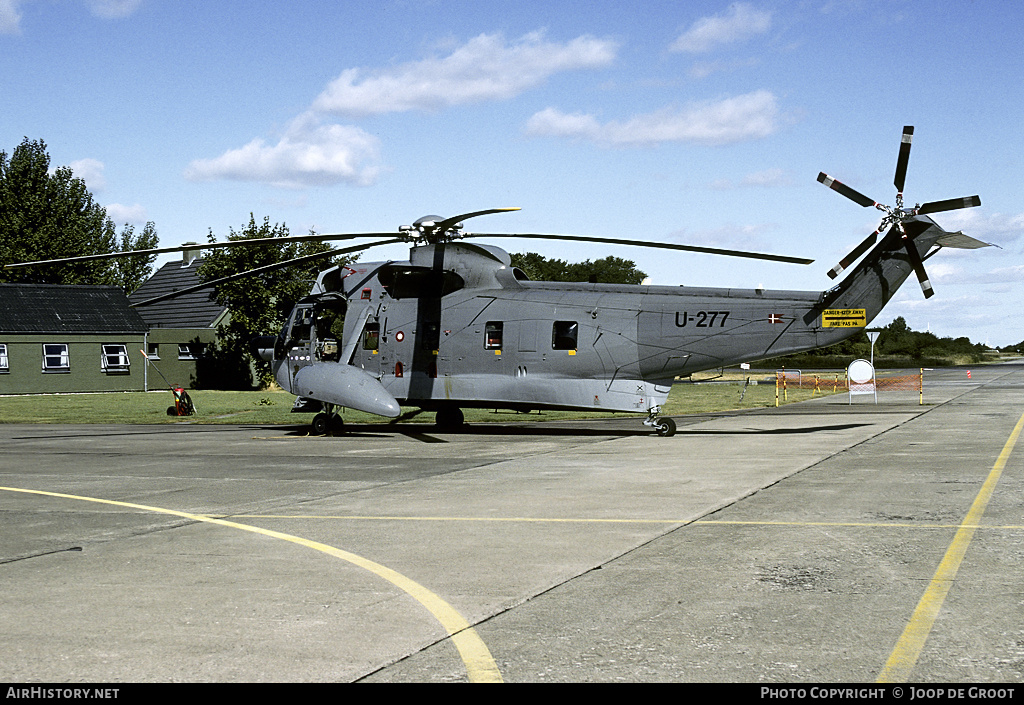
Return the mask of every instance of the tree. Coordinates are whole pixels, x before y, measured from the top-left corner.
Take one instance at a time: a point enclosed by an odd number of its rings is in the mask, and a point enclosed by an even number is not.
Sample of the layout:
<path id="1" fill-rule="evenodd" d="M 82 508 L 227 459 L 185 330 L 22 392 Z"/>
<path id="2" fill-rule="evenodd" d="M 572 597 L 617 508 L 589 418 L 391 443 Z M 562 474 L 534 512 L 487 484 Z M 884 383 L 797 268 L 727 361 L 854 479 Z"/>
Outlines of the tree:
<path id="1" fill-rule="evenodd" d="M 548 281 L 640 284 L 648 275 L 637 269 L 634 262 L 611 256 L 594 261 L 589 260 L 579 263 L 569 263 L 563 260 L 546 258 L 538 253 L 511 253 L 512 264 L 525 272 L 530 279 Z"/>
<path id="2" fill-rule="evenodd" d="M 27 137 L 10 155 L 0 150 L 0 261 L 7 263 L 110 253 L 155 247 L 157 240 L 154 224 L 148 222 L 140 236 L 134 236 L 134 227 L 126 225 L 119 239 L 113 223 L 102 206 L 95 202 L 84 181 L 75 177 L 68 166 L 59 167 L 50 174 L 50 159 L 43 140 L 30 141 Z M 0 270 L 0 281 L 69 284 L 120 284 L 128 294 L 145 279 L 156 256 L 140 256 L 119 260 L 100 260 L 42 267 Z"/>
<path id="3" fill-rule="evenodd" d="M 261 387 L 268 384 L 274 379 L 263 363 L 254 358 L 249 349 L 250 340 L 259 335 L 276 334 L 282 327 L 294 304 L 308 294 L 320 270 L 351 261 L 354 257 L 332 259 L 329 255 L 333 248 L 319 240 L 278 246 L 258 245 L 209 250 L 197 274 L 205 282 L 301 257 L 324 253 L 324 258 L 219 284 L 214 287 L 212 298 L 229 310 L 229 322 L 219 327 L 217 333 L 218 342 L 211 363 L 219 388 L 250 388 L 252 384 L 251 366 L 259 370 Z M 259 225 L 251 213 L 249 224 L 239 231 L 230 230 L 228 241 L 288 237 L 290 233 L 285 224 L 271 224 L 268 217 Z M 212 230 L 208 238 L 210 242 L 217 242 Z"/>
<path id="4" fill-rule="evenodd" d="M 150 276 L 155 255 L 118 258 L 112 261 L 114 269 L 112 273 L 112 282 L 122 288 L 126 294 L 132 293 L 142 285 Z M 134 226 L 128 224 L 124 225 L 118 241 L 117 251 L 125 252 L 137 250 L 152 249 L 158 247 L 158 239 L 154 223 L 150 221 L 146 223 L 142 231 L 137 237 L 134 233 Z"/>

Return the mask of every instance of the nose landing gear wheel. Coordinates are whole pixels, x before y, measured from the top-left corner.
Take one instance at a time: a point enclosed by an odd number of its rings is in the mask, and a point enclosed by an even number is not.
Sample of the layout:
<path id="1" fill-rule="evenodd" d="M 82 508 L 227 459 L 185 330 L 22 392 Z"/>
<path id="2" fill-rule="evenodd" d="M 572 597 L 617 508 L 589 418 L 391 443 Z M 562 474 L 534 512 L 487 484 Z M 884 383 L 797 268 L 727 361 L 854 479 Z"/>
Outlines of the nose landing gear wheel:
<path id="1" fill-rule="evenodd" d="M 311 423 L 311 430 L 314 435 L 342 435 L 344 432 L 344 421 L 338 414 L 321 412 L 315 415 Z"/>
<path id="2" fill-rule="evenodd" d="M 325 413 L 317 413 L 314 417 L 311 423 L 311 429 L 314 435 L 326 435 L 330 427 L 330 416 Z"/>

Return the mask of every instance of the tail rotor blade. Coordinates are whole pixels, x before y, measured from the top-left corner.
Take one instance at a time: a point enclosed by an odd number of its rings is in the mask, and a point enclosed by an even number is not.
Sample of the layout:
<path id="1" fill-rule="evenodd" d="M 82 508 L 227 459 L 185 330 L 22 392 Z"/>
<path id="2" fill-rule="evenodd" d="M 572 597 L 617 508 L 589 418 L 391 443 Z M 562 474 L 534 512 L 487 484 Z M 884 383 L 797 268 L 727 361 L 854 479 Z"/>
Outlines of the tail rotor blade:
<path id="1" fill-rule="evenodd" d="M 834 191 L 835 191 L 864 207 L 869 207 L 877 205 L 877 202 L 849 187 L 821 171 L 816 179 Z"/>
<path id="2" fill-rule="evenodd" d="M 916 214 L 925 214 L 979 206 L 982 204 L 978 195 L 968 197 L 944 200 L 925 203 L 916 210 Z"/>
<path id="3" fill-rule="evenodd" d="M 828 272 L 828 276 L 833 279 L 837 278 L 839 274 L 847 268 L 854 262 L 872 246 L 877 242 L 878 229 L 863 241 L 839 262 L 833 269 Z"/>
<path id="4" fill-rule="evenodd" d="M 894 184 L 897 190 L 901 195 L 904 190 L 905 180 L 914 129 L 914 126 L 904 126 L 894 180 Z"/>
<path id="5" fill-rule="evenodd" d="M 926 299 L 932 297 L 934 294 L 930 281 L 924 267 L 922 259 L 915 244 L 911 238 L 904 234 L 903 239 L 905 247 L 908 257 L 920 283 L 923 293 Z"/>

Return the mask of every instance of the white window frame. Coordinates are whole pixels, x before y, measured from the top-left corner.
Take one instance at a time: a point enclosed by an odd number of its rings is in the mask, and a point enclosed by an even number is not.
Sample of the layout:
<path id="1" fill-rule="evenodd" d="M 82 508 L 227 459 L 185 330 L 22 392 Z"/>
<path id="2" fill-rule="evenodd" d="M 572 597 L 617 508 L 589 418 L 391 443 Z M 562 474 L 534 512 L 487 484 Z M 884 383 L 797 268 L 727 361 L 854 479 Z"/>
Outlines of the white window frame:
<path id="1" fill-rule="evenodd" d="M 160 360 L 159 349 L 159 343 L 148 343 L 147 346 L 148 350 L 147 353 L 147 357 L 151 360 Z"/>
<path id="2" fill-rule="evenodd" d="M 5 374 L 10 372 L 9 365 L 9 359 L 7 345 L 5 344 L 0 344 L 0 374 Z"/>
<path id="3" fill-rule="evenodd" d="M 42 344 L 42 368 L 44 372 L 51 373 L 63 373 L 70 372 L 70 361 L 69 348 L 68 344 Z M 50 364 L 49 360 L 55 358 L 59 361 L 55 364 Z M 48 351 L 48 347 L 55 350 Z"/>
<path id="4" fill-rule="evenodd" d="M 127 345 L 123 344 L 103 344 L 101 347 L 101 368 L 104 373 L 126 373 L 130 372 L 130 359 L 128 355 Z"/>

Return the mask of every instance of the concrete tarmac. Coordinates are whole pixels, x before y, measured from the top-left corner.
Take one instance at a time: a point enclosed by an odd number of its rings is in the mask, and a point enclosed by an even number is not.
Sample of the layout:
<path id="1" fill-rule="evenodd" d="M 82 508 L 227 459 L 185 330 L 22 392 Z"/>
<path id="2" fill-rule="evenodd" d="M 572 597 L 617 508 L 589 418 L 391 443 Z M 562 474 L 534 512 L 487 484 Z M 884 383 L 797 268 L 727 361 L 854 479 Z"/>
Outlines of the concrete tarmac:
<path id="1" fill-rule="evenodd" d="M 1024 414 L 1024 366 L 999 365 L 927 372 L 923 407 L 915 393 L 882 393 L 877 400 L 842 395 L 774 409 L 679 417 L 677 435 L 659 439 L 634 419 L 532 424 L 479 424 L 459 433 L 439 433 L 431 425 L 361 426 L 337 438 L 309 437 L 299 427 L 0 425 L 0 644 L 0 680 L 11 682 L 489 681 L 532 682 L 690 681 L 791 683 L 868 682 L 1020 682 L 1024 676 L 1024 552 L 1024 446 L 1012 448 Z"/>

